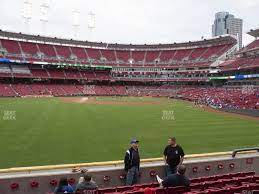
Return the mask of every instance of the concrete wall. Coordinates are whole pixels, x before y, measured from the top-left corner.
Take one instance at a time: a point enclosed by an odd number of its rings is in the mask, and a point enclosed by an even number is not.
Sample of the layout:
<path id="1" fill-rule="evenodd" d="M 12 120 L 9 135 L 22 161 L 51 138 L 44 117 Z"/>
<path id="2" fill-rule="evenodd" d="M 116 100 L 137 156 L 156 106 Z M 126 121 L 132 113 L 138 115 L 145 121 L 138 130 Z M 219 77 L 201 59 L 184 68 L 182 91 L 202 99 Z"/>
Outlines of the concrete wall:
<path id="1" fill-rule="evenodd" d="M 54 186 L 49 185 L 51 180 L 59 180 L 60 177 L 74 178 L 77 182 L 79 177 L 84 174 L 78 173 L 72 173 L 71 168 L 66 168 L 62 169 L 45 170 L 16 172 L 8 172 L 0 173 L 0 194 L 44 194 L 54 190 Z M 230 155 L 218 156 L 211 156 L 200 158 L 194 158 L 186 159 L 185 163 L 187 167 L 187 176 L 191 178 L 238 172 L 254 171 L 259 174 L 259 153 L 251 153 L 247 154 L 237 155 L 237 157 L 233 159 Z M 124 175 L 125 173 L 121 164 L 115 164 L 117 165 L 97 166 L 87 166 L 88 171 L 93 177 L 100 187 L 111 187 L 125 184 L 125 180 L 120 178 L 120 175 Z M 141 170 L 140 183 L 147 183 L 156 181 L 154 177 L 150 176 L 150 172 L 153 171 L 162 177 L 165 176 L 164 166 L 162 161 L 155 161 L 153 162 L 146 162 L 141 164 Z M 30 181 L 35 181 L 39 183 L 39 186 L 35 188 L 31 188 Z M 19 183 L 19 188 L 13 190 L 9 187 L 13 183 Z M 105 181 L 104 176 L 109 177 L 109 180 Z M 220 164 L 224 168 L 218 168 Z"/>
<path id="2" fill-rule="evenodd" d="M 237 110 L 239 109 L 228 109 L 226 108 L 221 110 L 228 112 L 235 113 L 239 114 L 244 115 L 252 116 L 256 118 L 257 117 L 259 117 L 259 110 L 253 110 L 241 109 Z"/>

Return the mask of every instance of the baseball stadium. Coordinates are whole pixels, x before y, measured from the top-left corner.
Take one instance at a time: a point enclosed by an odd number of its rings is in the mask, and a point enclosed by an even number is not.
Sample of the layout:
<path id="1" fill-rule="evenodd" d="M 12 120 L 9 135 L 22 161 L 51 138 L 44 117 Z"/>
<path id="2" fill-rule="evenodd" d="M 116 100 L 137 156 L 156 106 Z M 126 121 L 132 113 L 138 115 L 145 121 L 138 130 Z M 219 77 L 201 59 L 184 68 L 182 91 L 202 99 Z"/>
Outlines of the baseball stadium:
<path id="1" fill-rule="evenodd" d="M 254 193 L 259 192 L 259 38 L 259 29 L 255 28 L 246 33 L 254 40 L 239 49 L 239 40 L 235 35 L 227 34 L 190 42 L 187 37 L 185 42 L 161 44 L 123 44 L 61 38 L 4 30 L 0 30 L 0 150 L 1 155 L 0 166 L 0 194 L 21 194 L 82 193 L 101 194 L 109 193 L 142 194 L 180 194 L 217 193 L 229 194 L 249 192 Z M 183 163 L 186 168 L 186 174 L 190 179 L 190 186 L 160 187 L 156 176 L 165 177 L 163 154 L 168 138 L 172 138 L 184 148 L 185 155 Z M 125 152 L 131 144 L 139 144 L 140 166 L 137 184 L 127 185 L 128 172 L 124 170 Z M 61 178 L 66 177 L 68 184 L 75 189 L 79 178 L 90 174 L 98 186 L 96 189 L 70 192 L 54 192 Z"/>

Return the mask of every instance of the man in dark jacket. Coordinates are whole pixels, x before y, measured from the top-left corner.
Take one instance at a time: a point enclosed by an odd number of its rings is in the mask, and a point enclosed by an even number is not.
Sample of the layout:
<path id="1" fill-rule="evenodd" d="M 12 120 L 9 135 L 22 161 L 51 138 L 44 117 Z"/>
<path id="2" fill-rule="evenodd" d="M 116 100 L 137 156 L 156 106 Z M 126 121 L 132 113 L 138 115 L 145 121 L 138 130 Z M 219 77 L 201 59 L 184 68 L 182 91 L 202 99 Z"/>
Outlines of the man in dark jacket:
<path id="1" fill-rule="evenodd" d="M 131 145 L 131 146 L 126 152 L 124 160 L 125 167 L 124 168 L 127 173 L 126 180 L 126 185 L 133 185 L 137 183 L 138 181 L 139 172 L 140 164 L 140 158 L 138 150 L 139 144 L 138 146 L 139 141 L 135 139 L 132 139 L 130 143 Z"/>
<path id="2" fill-rule="evenodd" d="M 163 180 L 161 179 L 157 176 L 158 182 L 164 187 L 171 187 L 184 186 L 188 187 L 190 184 L 190 180 L 184 175 L 186 170 L 186 167 L 183 165 L 179 165 L 177 171 L 177 173 L 173 174 L 172 174 L 168 176 Z"/>
<path id="3" fill-rule="evenodd" d="M 93 181 L 91 176 L 89 174 L 85 174 L 87 175 L 84 175 L 83 180 L 82 182 L 78 183 L 76 187 L 76 191 L 92 190 L 94 190 L 98 188 L 97 184 Z"/>
<path id="4" fill-rule="evenodd" d="M 166 170 L 166 174 L 168 177 L 168 175 L 176 173 L 178 165 L 182 164 L 184 159 L 184 155 L 185 155 L 183 150 L 181 146 L 176 143 L 176 138 L 174 137 L 168 139 L 168 147 L 167 145 L 164 151 L 164 157 Z"/>

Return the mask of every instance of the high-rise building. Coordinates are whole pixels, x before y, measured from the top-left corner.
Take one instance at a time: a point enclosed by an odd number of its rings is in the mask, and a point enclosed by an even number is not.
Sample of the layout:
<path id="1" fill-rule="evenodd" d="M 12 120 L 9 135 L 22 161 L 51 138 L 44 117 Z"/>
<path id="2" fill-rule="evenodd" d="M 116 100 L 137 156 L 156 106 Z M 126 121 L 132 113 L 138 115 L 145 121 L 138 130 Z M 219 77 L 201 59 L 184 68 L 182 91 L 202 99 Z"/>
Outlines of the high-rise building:
<path id="1" fill-rule="evenodd" d="M 236 36 L 238 40 L 239 46 L 239 48 L 242 48 L 242 40 L 243 24 L 243 20 L 238 18 L 234 18 L 236 17 L 228 12 L 219 12 L 215 14 L 215 18 L 214 23 L 212 26 L 212 36 L 218 36 L 228 34 Z"/>

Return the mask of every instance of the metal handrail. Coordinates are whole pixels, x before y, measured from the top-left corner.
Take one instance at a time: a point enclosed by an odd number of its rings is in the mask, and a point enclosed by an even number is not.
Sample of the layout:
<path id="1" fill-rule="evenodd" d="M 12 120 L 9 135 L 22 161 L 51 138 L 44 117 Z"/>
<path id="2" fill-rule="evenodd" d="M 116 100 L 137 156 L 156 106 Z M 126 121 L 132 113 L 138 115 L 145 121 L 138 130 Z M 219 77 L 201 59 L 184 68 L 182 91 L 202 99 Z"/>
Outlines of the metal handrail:
<path id="1" fill-rule="evenodd" d="M 255 147 L 251 148 L 247 148 L 239 149 L 234 150 L 232 154 L 232 158 L 235 158 L 236 154 L 240 152 L 255 151 L 259 152 L 259 147 Z"/>

